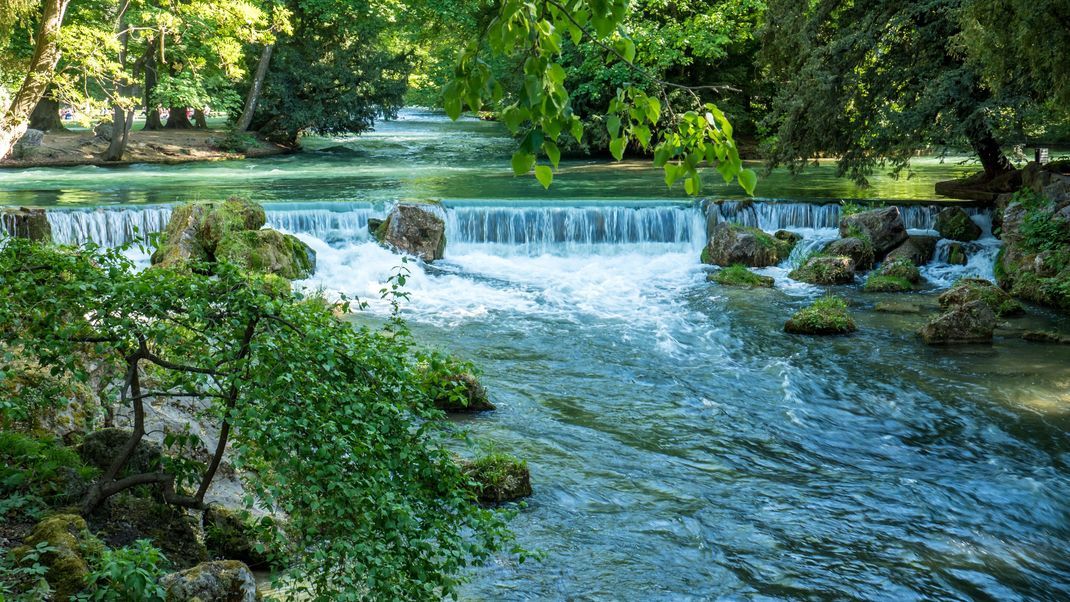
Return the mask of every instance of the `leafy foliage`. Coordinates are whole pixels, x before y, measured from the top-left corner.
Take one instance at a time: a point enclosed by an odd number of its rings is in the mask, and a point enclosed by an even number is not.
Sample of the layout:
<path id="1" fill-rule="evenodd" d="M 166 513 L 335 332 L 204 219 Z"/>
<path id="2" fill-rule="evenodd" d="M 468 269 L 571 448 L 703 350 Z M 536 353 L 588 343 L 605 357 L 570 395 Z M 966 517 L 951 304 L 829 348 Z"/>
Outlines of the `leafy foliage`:
<path id="1" fill-rule="evenodd" d="M 48 508 L 77 502 L 84 493 L 85 486 L 98 473 L 95 469 L 85 466 L 76 452 L 47 436 L 35 436 L 6 431 L 0 433 L 0 519 L 16 516 L 37 517 Z"/>
<path id="2" fill-rule="evenodd" d="M 49 568 L 43 561 L 44 557 L 55 550 L 44 541 L 25 552 L 18 561 L 10 551 L 0 557 L 0 599 L 9 600 L 16 602 L 48 599 L 52 592 L 51 588 L 45 578 Z"/>
<path id="3" fill-rule="evenodd" d="M 86 589 L 74 599 L 80 602 L 164 602 L 166 593 L 160 585 L 159 580 L 165 572 L 167 558 L 147 540 L 137 540 L 134 544 L 116 549 L 105 549 L 100 558 L 94 560 L 86 580 Z"/>
<path id="4" fill-rule="evenodd" d="M 119 401 L 135 407 L 153 397 L 193 396 L 213 402 L 206 415 L 229 427 L 234 466 L 246 474 L 250 505 L 280 509 L 289 516 L 288 543 L 271 548 L 290 551 L 284 563 L 297 578 L 297 586 L 320 598 L 422 599 L 451 594 L 459 584 L 461 568 L 484 561 L 508 539 L 502 516 L 475 505 L 464 474 L 444 446 L 451 432 L 422 390 L 411 336 L 398 319 L 391 322 L 387 333 L 355 328 L 335 318 L 328 304 L 289 296 L 225 263 L 196 264 L 191 271 L 154 268 L 135 273 L 120 251 L 88 248 L 60 249 L 14 240 L 0 250 L 0 294 L 8 301 L 0 309 L 3 338 L 34 351 L 40 363 L 79 374 L 79 357 L 118 354 L 128 366 Z M 149 473 L 136 483 L 159 482 L 169 502 L 197 507 L 203 497 L 175 485 L 175 475 Z M 93 485 L 88 500 L 122 491 L 123 482 L 110 480 L 107 473 Z M 214 475 L 210 469 L 200 477 L 200 493 Z"/>

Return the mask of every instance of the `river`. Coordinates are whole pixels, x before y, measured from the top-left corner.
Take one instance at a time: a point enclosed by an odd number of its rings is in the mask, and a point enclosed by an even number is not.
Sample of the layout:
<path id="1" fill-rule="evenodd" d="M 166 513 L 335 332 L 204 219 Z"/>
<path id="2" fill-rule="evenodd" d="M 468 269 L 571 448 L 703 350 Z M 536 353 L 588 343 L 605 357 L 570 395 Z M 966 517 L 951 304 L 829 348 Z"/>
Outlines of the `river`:
<path id="1" fill-rule="evenodd" d="M 927 348 L 913 334 L 925 317 L 870 312 L 874 302 L 904 296 L 868 295 L 843 286 L 861 331 L 847 338 L 800 338 L 782 333 L 784 320 L 824 290 L 787 280 L 788 264 L 763 270 L 777 279 L 777 290 L 729 290 L 708 283 L 698 258 L 706 233 L 705 204 L 666 191 L 658 173 L 639 162 L 570 161 L 546 192 L 531 178 L 515 178 L 507 171 L 511 143 L 496 124 L 470 120 L 451 125 L 438 116 L 412 112 L 360 138 L 310 139 L 308 145 L 325 151 L 247 162 L 113 169 L 88 168 L 0 171 L 0 204 L 29 204 L 70 209 L 50 215 L 58 239 L 113 244 L 163 225 L 175 200 L 215 199 L 238 193 L 266 203 L 269 225 L 294 232 L 318 251 L 318 270 L 304 286 L 368 298 L 373 321 L 388 311 L 375 297 L 399 258 L 369 241 L 365 224 L 396 199 L 434 197 L 446 202 L 447 258 L 431 267 L 412 263 L 405 312 L 419 338 L 478 363 L 498 411 L 459 420 L 489 446 L 527 459 L 535 492 L 513 523 L 520 545 L 546 554 L 544 560 L 517 564 L 504 557 L 474 572 L 462 598 L 472 600 L 1062 600 L 1070 598 L 1070 348 L 1029 344 L 1012 333 L 1036 325 L 1069 329 L 1068 319 L 1037 309 L 1003 329 L 992 347 Z M 708 190 L 722 219 L 803 232 L 805 249 L 833 237 L 841 198 L 929 201 L 933 182 L 971 171 L 968 166 L 922 158 L 910 180 L 876 177 L 868 190 L 836 178 L 826 163 L 795 178 L 779 171 L 761 179 L 758 203 L 739 203 L 740 192 L 723 185 Z M 989 277 L 999 241 L 990 236 L 990 215 L 974 211 L 987 236 L 971 246 L 967 267 L 937 262 L 924 269 L 930 288 L 909 298 L 932 306 L 932 294 L 964 275 Z M 903 209 L 914 231 L 931 229 L 934 210 L 925 203 Z"/>

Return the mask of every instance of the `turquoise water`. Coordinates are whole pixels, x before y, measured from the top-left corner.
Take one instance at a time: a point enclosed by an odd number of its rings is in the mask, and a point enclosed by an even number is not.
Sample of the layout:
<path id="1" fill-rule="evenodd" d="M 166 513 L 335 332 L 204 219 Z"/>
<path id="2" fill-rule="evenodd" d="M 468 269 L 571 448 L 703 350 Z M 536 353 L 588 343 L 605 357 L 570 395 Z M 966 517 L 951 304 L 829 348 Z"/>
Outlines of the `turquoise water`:
<path id="1" fill-rule="evenodd" d="M 291 156 L 254 162 L 120 169 L 0 171 L 1 202 L 66 206 L 147 205 L 241 193 L 268 203 L 269 223 L 296 233 L 318 251 L 318 273 L 302 285 L 371 299 L 367 320 L 380 320 L 387 311 L 376 295 L 400 258 L 369 241 L 365 224 L 393 199 L 428 196 L 446 198 L 449 242 L 445 259 L 431 267 L 412 263 L 405 313 L 420 339 L 477 362 L 498 411 L 461 420 L 485 445 L 523 457 L 530 466 L 535 493 L 513 523 L 520 545 L 545 553 L 543 561 L 517 564 L 507 556 L 471 573 L 464 600 L 1060 600 L 1070 599 L 1070 348 L 1028 344 L 1017 337 L 1023 328 L 1070 328 L 1068 319 L 1039 310 L 1003 325 L 993 346 L 929 348 L 912 334 L 927 316 L 874 314 L 873 303 L 896 296 L 868 295 L 843 286 L 861 330 L 848 338 L 801 338 L 782 333 L 784 320 L 825 290 L 788 281 L 786 265 L 766 270 L 778 280 L 776 290 L 734 291 L 708 284 L 697 256 L 706 236 L 702 206 L 665 192 L 659 176 L 640 164 L 569 163 L 550 191 L 506 171 L 511 142 L 492 124 L 470 120 L 453 126 L 433 116 L 412 115 L 359 140 L 310 140 L 310 146 L 346 145 L 349 151 Z M 970 169 L 925 159 L 911 181 L 880 179 L 867 191 L 833 178 L 833 167 L 823 166 L 796 180 L 780 174 L 762 180 L 761 196 L 795 200 L 854 198 L 931 199 L 932 183 Z M 134 223 L 150 228 L 166 221 L 166 207 L 125 207 L 66 213 L 52 220 L 68 236 L 118 241 Z M 805 233 L 804 246 L 832 236 L 837 206 L 760 203 L 733 216 L 769 229 L 785 226 Z M 932 309 L 932 293 L 963 274 L 989 276 L 997 241 L 988 236 L 970 249 L 972 263 L 963 269 L 938 262 L 926 268 L 930 289 L 907 297 Z M 933 211 L 922 208 L 910 214 L 914 229 L 929 228 Z M 739 196 L 728 187 L 710 191 L 715 198 Z"/>

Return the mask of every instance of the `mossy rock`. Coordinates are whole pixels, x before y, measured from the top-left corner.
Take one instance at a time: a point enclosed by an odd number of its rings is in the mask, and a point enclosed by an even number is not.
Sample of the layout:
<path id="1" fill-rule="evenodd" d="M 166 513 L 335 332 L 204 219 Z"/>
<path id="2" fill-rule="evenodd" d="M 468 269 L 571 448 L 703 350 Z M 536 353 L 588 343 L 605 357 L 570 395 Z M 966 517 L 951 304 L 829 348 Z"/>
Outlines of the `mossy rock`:
<path id="1" fill-rule="evenodd" d="M 857 330 L 857 326 L 847 310 L 847 305 L 844 299 L 834 296 L 826 296 L 819 299 L 809 306 L 795 313 L 785 325 L 784 331 L 793 334 L 820 335 L 832 335 L 847 334 Z"/>
<path id="2" fill-rule="evenodd" d="M 149 498 L 139 497 L 124 492 L 107 499 L 101 507 L 87 518 L 92 528 L 109 547 L 116 548 L 129 545 L 140 539 L 148 539 L 155 547 L 159 548 L 176 568 L 187 568 L 208 559 L 207 550 L 199 538 L 197 522 L 181 508 L 159 502 Z"/>
<path id="3" fill-rule="evenodd" d="M 744 266 L 737 264 L 707 275 L 707 280 L 725 286 L 731 286 L 749 288 L 772 288 L 774 285 L 774 278 L 757 274 L 751 271 Z"/>
<path id="4" fill-rule="evenodd" d="M 308 278 L 315 272 L 316 262 L 316 254 L 309 246 L 294 236 L 268 229 L 231 232 L 225 235 L 216 247 L 215 256 L 216 261 L 227 261 L 248 270 L 260 273 L 271 274 L 287 279 L 296 280 Z"/>
<path id="5" fill-rule="evenodd" d="M 949 290 L 940 295 L 938 299 L 941 307 L 946 309 L 958 306 L 963 306 L 975 300 L 980 300 L 987 304 L 997 317 L 1010 317 L 1024 314 L 1025 310 L 1023 305 L 997 286 L 987 280 L 971 278 L 965 278 L 960 280 Z"/>
<path id="6" fill-rule="evenodd" d="M 266 215 L 262 206 L 244 199 L 232 198 L 222 202 L 195 203 L 178 206 L 173 211 L 158 248 L 154 252 L 151 259 L 153 265 L 179 266 L 189 261 L 214 262 L 217 246 L 229 233 L 259 230 L 266 222 Z"/>
<path id="7" fill-rule="evenodd" d="M 466 369 L 455 371 L 450 368 L 444 370 L 433 370 L 427 365 L 423 366 L 422 385 L 436 407 L 441 410 L 452 413 L 459 413 L 478 412 L 495 410 L 496 406 L 490 401 L 486 389 L 481 383 L 476 375 Z"/>
<path id="8" fill-rule="evenodd" d="M 795 280 L 817 285 L 825 285 L 848 284 L 855 280 L 855 265 L 852 258 L 844 256 L 833 256 L 817 255 L 809 258 L 799 267 L 789 273 L 789 277 Z"/>
<path id="9" fill-rule="evenodd" d="M 982 230 L 961 207 L 948 207 L 939 212 L 936 219 L 935 228 L 943 238 L 966 242 L 976 241 L 982 234 Z"/>
<path id="10" fill-rule="evenodd" d="M 876 312 L 896 314 L 920 314 L 922 310 L 921 305 L 914 303 L 909 303 L 894 301 L 884 301 L 876 304 L 874 308 Z"/>
<path id="11" fill-rule="evenodd" d="M 918 268 L 911 260 L 904 258 L 894 258 L 886 261 L 874 272 L 868 278 L 863 288 L 868 292 L 906 292 L 914 290 L 915 286 L 921 282 L 921 276 Z"/>
<path id="12" fill-rule="evenodd" d="M 166 592 L 165 597 L 166 602 L 255 602 L 259 599 L 257 594 L 255 578 L 248 566 L 237 560 L 223 560 L 202 563 L 186 570 L 166 575 L 161 579 L 160 584 Z"/>
<path id="13" fill-rule="evenodd" d="M 868 292 L 908 292 L 914 290 L 914 286 L 908 280 L 893 276 L 888 276 L 872 275 L 865 281 L 864 290 Z"/>
<path id="14" fill-rule="evenodd" d="M 985 301 L 977 298 L 964 303 L 949 306 L 946 312 L 934 318 L 920 330 L 919 334 L 928 345 L 966 344 L 980 344 L 991 343 L 997 320 L 996 315 Z"/>
<path id="15" fill-rule="evenodd" d="M 726 222 L 721 222 L 714 227 L 710 233 L 709 240 L 700 257 L 703 263 L 728 267 L 737 264 L 752 267 L 766 267 L 778 264 L 789 255 L 794 243 L 786 240 L 779 240 L 773 236 L 759 229 Z"/>
<path id="16" fill-rule="evenodd" d="M 1022 334 L 1022 338 L 1027 341 L 1041 343 L 1070 345 L 1070 335 L 1066 335 L 1051 331 L 1028 331 Z"/>
<path id="17" fill-rule="evenodd" d="M 47 213 L 45 209 L 22 208 L 7 208 L 0 210 L 0 234 L 42 242 L 52 242 L 52 232 L 50 223 L 47 218 Z"/>
<path id="18" fill-rule="evenodd" d="M 203 516 L 203 524 L 206 548 L 211 555 L 217 558 L 238 560 L 253 568 L 268 566 L 269 558 L 265 551 L 259 551 L 258 547 L 266 545 L 260 539 L 250 518 L 221 506 L 212 504 L 206 509 Z"/>
<path id="19" fill-rule="evenodd" d="M 856 270 L 867 270 L 873 267 L 876 258 L 872 242 L 863 234 L 834 240 L 826 246 L 822 254 L 833 256 L 844 256 L 849 257 L 854 261 Z"/>
<path id="20" fill-rule="evenodd" d="M 61 514 L 46 518 L 37 524 L 22 546 L 15 548 L 12 552 L 15 561 L 19 562 L 39 544 L 47 545 L 51 550 L 42 555 L 39 562 L 48 569 L 45 578 L 52 590 L 54 599 L 64 601 L 84 589 L 89 571 L 88 559 L 99 557 L 103 552 L 103 544 L 89 532 L 86 522 L 82 517 L 72 514 Z"/>
<path id="21" fill-rule="evenodd" d="M 952 265 L 966 265 L 968 262 L 968 257 L 964 245 L 955 241 L 948 246 L 948 257 L 947 262 Z"/>
<path id="22" fill-rule="evenodd" d="M 495 453 L 471 461 L 461 461 L 462 470 L 472 483 L 473 490 L 481 503 L 493 504 L 516 500 L 532 495 L 532 488 L 530 482 L 530 472 L 525 462 L 507 454 Z"/>

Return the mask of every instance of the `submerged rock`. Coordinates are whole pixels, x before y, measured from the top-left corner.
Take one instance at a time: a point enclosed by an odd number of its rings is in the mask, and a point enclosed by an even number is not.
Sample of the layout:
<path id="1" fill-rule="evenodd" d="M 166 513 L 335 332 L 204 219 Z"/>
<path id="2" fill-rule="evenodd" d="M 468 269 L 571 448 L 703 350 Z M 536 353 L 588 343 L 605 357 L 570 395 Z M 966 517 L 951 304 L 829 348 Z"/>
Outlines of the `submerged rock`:
<path id="1" fill-rule="evenodd" d="M 440 204 L 433 202 L 425 202 L 417 203 L 408 202 L 397 204 L 373 233 L 378 241 L 398 251 L 416 256 L 427 262 L 432 262 L 443 257 L 446 243 L 445 224 Z"/>
<path id="2" fill-rule="evenodd" d="M 52 231 L 45 209 L 23 208 L 7 208 L 0 210 L 0 238 L 3 235 L 43 242 L 52 242 Z"/>
<path id="3" fill-rule="evenodd" d="M 867 270 L 873 267 L 875 260 L 875 254 L 873 245 L 866 238 L 852 237 L 848 237 L 833 241 L 825 247 L 823 253 L 827 255 L 836 256 L 844 256 L 849 257 L 855 262 L 855 269 L 860 270 Z"/>
<path id="4" fill-rule="evenodd" d="M 834 296 L 826 296 L 819 299 L 809 306 L 797 312 L 789 319 L 784 328 L 785 332 L 793 334 L 820 335 L 830 335 L 847 334 L 857 330 L 857 326 L 847 310 L 847 305 L 844 299 Z"/>
<path id="5" fill-rule="evenodd" d="M 955 305 L 943 314 L 938 316 L 922 327 L 919 333 L 925 342 L 930 345 L 953 344 L 968 344 L 991 343 L 997 320 L 996 315 L 983 300 L 974 300 L 960 305 Z"/>
<path id="6" fill-rule="evenodd" d="M 954 242 L 948 246 L 948 257 L 947 262 L 951 265 L 966 265 L 968 262 L 968 258 L 965 247 L 962 243 Z"/>
<path id="7" fill-rule="evenodd" d="M 1027 331 L 1021 336 L 1024 340 L 1041 343 L 1058 344 L 1070 344 L 1070 335 L 1063 335 L 1056 332 L 1046 331 Z"/>
<path id="8" fill-rule="evenodd" d="M 160 582 L 166 593 L 166 601 L 173 602 L 256 602 L 257 596 L 255 577 L 247 565 L 235 560 L 223 560 L 202 563 L 189 569 L 164 576 Z"/>
<path id="9" fill-rule="evenodd" d="M 874 311 L 883 313 L 902 314 L 920 314 L 922 310 L 920 304 L 895 301 L 878 302 L 874 307 Z"/>
<path id="10" fill-rule="evenodd" d="M 1007 293 L 994 284 L 986 280 L 974 278 L 962 278 L 950 289 L 937 297 L 941 307 L 948 308 L 965 305 L 971 302 L 979 300 L 983 302 L 999 317 L 1010 317 L 1025 314 L 1025 307 Z"/>
<path id="11" fill-rule="evenodd" d="M 943 238 L 964 242 L 974 241 L 981 237 L 982 230 L 961 207 L 948 207 L 939 212 L 936 219 L 935 228 Z"/>
<path id="12" fill-rule="evenodd" d="M 926 264 L 933 260 L 938 239 L 932 236 L 909 236 L 908 239 L 894 249 L 887 253 L 886 259 L 907 259 L 915 265 L 920 266 Z"/>
<path id="13" fill-rule="evenodd" d="M 757 274 L 749 270 L 741 265 L 737 264 L 707 275 L 707 280 L 725 286 L 731 286 L 751 288 L 772 288 L 774 285 L 774 278 Z"/>
<path id="14" fill-rule="evenodd" d="M 850 257 L 842 256 L 832 256 L 821 255 L 808 258 L 804 264 L 788 274 L 791 279 L 818 285 L 826 285 L 847 284 L 853 282 L 855 277 L 855 263 Z"/>
<path id="15" fill-rule="evenodd" d="M 725 267 L 738 264 L 750 267 L 766 267 L 775 265 L 787 257 L 794 243 L 778 239 L 758 229 L 725 222 L 720 222 L 712 229 L 707 245 L 702 254 L 702 262 Z"/>
<path id="16" fill-rule="evenodd" d="M 103 545 L 89 532 L 86 522 L 82 517 L 71 514 L 60 514 L 46 518 L 37 524 L 22 546 L 12 549 L 12 556 L 19 561 L 41 544 L 48 546 L 48 551 L 43 554 L 38 561 L 47 571 L 43 576 L 51 588 L 53 597 L 48 599 L 67 600 L 86 587 L 85 580 L 89 573 L 87 558 L 98 557 L 103 551 Z"/>
<path id="17" fill-rule="evenodd" d="M 215 256 L 217 261 L 228 261 L 248 270 L 266 274 L 271 274 L 291 280 L 297 280 L 309 278 L 314 274 L 316 266 L 316 254 L 309 246 L 296 237 L 273 230 L 251 230 L 230 233 L 222 239 L 216 248 Z"/>
<path id="18" fill-rule="evenodd" d="M 525 462 L 505 454 L 493 454 L 471 461 L 462 461 L 461 466 L 463 472 L 473 483 L 473 489 L 479 501 L 485 504 L 493 504 L 516 500 L 532 495 L 532 488 L 530 482 L 530 472 Z"/>
<path id="19" fill-rule="evenodd" d="M 883 256 L 906 240 L 908 236 L 900 211 L 896 206 L 882 208 L 866 211 L 843 217 L 840 221 L 839 229 L 841 237 L 857 237 L 868 238 L 873 246 L 874 252 L 878 258 Z"/>

